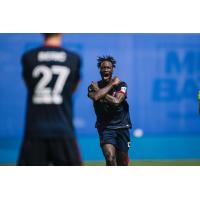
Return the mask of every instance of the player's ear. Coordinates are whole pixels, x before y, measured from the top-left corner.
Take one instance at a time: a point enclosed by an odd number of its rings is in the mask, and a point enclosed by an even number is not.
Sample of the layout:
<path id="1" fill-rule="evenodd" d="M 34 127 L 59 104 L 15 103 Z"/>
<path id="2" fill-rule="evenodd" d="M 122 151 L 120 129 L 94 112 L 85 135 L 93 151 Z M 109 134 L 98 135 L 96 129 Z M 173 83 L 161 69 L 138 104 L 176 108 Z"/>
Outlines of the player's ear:
<path id="1" fill-rule="evenodd" d="M 112 72 L 114 72 L 114 67 L 112 67 Z"/>

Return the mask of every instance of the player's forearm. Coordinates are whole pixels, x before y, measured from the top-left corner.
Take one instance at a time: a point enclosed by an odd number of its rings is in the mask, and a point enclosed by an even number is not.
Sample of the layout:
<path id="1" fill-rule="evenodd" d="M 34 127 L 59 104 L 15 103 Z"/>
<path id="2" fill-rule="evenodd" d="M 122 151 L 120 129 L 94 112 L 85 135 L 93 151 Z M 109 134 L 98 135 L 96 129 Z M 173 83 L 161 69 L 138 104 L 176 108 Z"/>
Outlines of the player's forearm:
<path id="1" fill-rule="evenodd" d="M 118 97 L 118 98 L 108 94 L 105 96 L 105 100 L 113 105 L 118 106 L 123 100 L 124 99 L 123 96 Z"/>
<path id="2" fill-rule="evenodd" d="M 112 82 L 110 83 L 105 87 L 101 89 L 100 89 L 94 93 L 93 99 L 96 101 L 97 101 L 102 98 L 104 98 L 107 94 L 113 87 L 113 83 Z"/>
<path id="3" fill-rule="evenodd" d="M 108 94 L 105 96 L 105 100 L 110 103 L 114 105 L 118 105 L 119 104 L 119 100 L 115 97 L 112 96 Z"/>

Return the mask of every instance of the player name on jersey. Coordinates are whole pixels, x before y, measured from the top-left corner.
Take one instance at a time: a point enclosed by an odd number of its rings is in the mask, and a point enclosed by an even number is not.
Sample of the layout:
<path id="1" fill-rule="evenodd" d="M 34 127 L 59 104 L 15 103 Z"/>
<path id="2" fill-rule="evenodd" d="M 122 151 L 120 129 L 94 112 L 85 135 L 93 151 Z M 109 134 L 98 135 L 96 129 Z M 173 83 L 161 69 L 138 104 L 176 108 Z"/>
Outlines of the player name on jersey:
<path id="1" fill-rule="evenodd" d="M 48 51 L 41 51 L 43 52 L 39 52 L 38 55 L 38 60 L 39 62 L 46 61 L 52 61 L 61 62 L 65 62 L 67 58 L 67 54 L 64 52 Z"/>

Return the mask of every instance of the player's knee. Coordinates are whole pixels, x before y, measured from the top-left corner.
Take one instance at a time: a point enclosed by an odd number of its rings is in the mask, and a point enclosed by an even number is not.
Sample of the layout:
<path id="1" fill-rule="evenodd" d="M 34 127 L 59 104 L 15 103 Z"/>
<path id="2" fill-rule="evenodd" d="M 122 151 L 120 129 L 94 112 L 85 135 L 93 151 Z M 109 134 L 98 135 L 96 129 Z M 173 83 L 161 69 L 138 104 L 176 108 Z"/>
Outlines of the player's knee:
<path id="1" fill-rule="evenodd" d="M 123 166 L 128 166 L 129 162 L 129 158 L 127 153 L 119 153 L 121 154 L 117 154 L 117 161 L 118 165 Z"/>
<path id="2" fill-rule="evenodd" d="M 129 163 L 128 159 L 124 158 L 122 159 L 117 162 L 119 166 L 128 166 Z"/>
<path id="3" fill-rule="evenodd" d="M 105 156 L 106 157 L 106 161 L 110 163 L 116 162 L 115 161 L 116 159 L 116 155 L 115 154 L 111 152 L 107 152 Z"/>

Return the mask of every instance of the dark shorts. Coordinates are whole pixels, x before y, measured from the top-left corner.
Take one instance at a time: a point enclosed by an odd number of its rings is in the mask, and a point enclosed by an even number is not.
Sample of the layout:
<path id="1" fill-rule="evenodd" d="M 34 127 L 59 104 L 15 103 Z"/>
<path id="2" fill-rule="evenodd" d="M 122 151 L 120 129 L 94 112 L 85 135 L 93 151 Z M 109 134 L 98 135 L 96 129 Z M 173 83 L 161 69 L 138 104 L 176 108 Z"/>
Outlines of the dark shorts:
<path id="1" fill-rule="evenodd" d="M 50 139 L 36 138 L 31 139 L 29 138 L 25 138 L 22 144 L 19 158 L 18 165 L 25 166 L 45 166 L 49 165 L 66 166 L 78 166 L 82 165 L 80 156 L 78 146 L 75 139 L 59 138 Z"/>
<path id="2" fill-rule="evenodd" d="M 103 128 L 105 129 L 99 129 L 98 127 L 98 131 L 100 139 L 100 144 L 101 148 L 104 144 L 111 144 L 115 146 L 117 150 L 121 151 L 122 152 L 128 152 L 128 151 L 130 147 L 130 134 L 129 129 L 109 129 Z"/>

